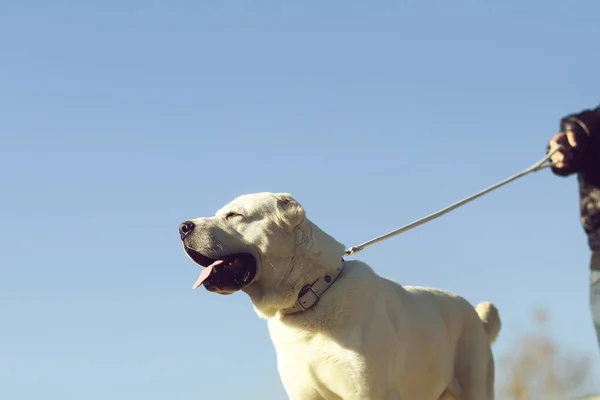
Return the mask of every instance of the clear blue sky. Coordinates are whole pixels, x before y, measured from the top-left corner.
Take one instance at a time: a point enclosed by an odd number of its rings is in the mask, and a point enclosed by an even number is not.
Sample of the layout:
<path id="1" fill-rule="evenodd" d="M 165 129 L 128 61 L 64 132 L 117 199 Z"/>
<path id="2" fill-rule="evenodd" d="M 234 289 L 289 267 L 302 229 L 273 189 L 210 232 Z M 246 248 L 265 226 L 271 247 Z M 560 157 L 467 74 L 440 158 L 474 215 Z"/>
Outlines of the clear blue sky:
<path id="1" fill-rule="evenodd" d="M 600 102 L 598 1 L 577 1 L 577 7 L 558 1 L 303 2 L 247 1 L 2 1 L 0 15 L 0 398 L 13 399 L 101 400 L 108 399 L 285 399 L 265 322 L 258 319 L 244 294 L 226 297 L 189 289 L 200 271 L 182 252 L 176 226 L 185 219 L 210 214 L 237 195 L 259 191 L 287 191 L 299 198 L 312 219 L 347 245 L 356 244 L 421 217 L 526 167 L 541 157 L 562 116 Z M 364 251 L 359 256 L 381 274 L 403 283 L 438 287 L 458 292 L 474 303 L 489 299 L 499 306 L 505 325 L 494 351 L 501 356 L 517 336 L 528 329 L 531 312 L 540 305 L 551 310 L 553 332 L 566 350 L 599 357 L 588 311 L 588 250 L 578 219 L 576 180 L 555 178 L 547 171 L 528 177 L 426 226 Z"/>

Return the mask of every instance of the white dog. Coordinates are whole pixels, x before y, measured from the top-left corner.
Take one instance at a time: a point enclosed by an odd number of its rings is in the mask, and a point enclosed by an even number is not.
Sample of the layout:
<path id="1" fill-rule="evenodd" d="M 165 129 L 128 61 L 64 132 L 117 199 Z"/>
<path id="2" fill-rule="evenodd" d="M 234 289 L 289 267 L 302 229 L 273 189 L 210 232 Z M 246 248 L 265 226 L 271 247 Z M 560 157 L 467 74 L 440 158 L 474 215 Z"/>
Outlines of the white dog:
<path id="1" fill-rule="evenodd" d="M 218 211 L 214 217 L 193 219 L 180 224 L 180 233 L 186 253 L 195 262 L 204 267 L 194 287 L 203 286 L 209 291 L 227 295 L 241 290 L 249 295 L 259 316 L 267 319 L 271 338 L 276 349 L 278 369 L 287 394 L 291 400 L 367 400 L 434 400 L 447 399 L 470 400 L 494 400 L 494 362 L 491 346 L 500 330 L 498 311 L 491 303 L 481 303 L 476 310 L 464 299 L 451 293 L 435 289 L 403 286 L 379 276 L 364 262 L 343 260 L 345 247 L 308 220 L 301 205 L 288 194 L 258 193 L 239 197 Z"/>

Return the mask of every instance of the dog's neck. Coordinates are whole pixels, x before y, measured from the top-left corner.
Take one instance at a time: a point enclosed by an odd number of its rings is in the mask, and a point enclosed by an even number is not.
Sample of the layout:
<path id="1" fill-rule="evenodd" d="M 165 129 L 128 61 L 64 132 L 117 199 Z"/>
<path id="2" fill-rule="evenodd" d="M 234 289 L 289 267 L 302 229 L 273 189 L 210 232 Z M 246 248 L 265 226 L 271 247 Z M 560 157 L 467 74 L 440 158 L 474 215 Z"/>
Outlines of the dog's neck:
<path id="1" fill-rule="evenodd" d="M 286 276 L 275 279 L 259 279 L 244 290 L 250 297 L 259 316 L 268 319 L 279 313 L 286 313 L 303 311 L 302 306 L 309 308 L 315 305 L 318 300 L 317 296 L 322 294 L 335 282 L 342 270 L 344 262 L 342 258 L 346 247 L 308 220 L 306 220 L 295 230 L 296 244 L 294 253 L 290 258 L 279 260 L 265 260 L 267 265 L 275 267 L 286 265 L 282 270 L 288 271 Z M 264 264 L 262 268 L 269 268 Z"/>
<path id="2" fill-rule="evenodd" d="M 343 271 L 345 262 L 342 258 L 342 264 L 338 267 L 333 275 L 327 274 L 320 277 L 311 284 L 305 285 L 298 294 L 297 299 L 293 306 L 278 311 L 282 314 L 287 315 L 299 313 L 310 309 L 314 307 L 325 293 L 337 280 Z"/>
<path id="3" fill-rule="evenodd" d="M 329 272 L 324 273 L 320 276 L 303 285 L 292 290 L 280 291 L 270 289 L 261 284 L 261 282 L 257 282 L 243 289 L 243 290 L 250 298 L 258 315 L 262 318 L 269 319 L 279 313 L 284 315 L 295 314 L 314 308 L 325 293 L 338 279 L 342 273 L 344 268 L 344 261 L 340 259 L 339 266 Z"/>

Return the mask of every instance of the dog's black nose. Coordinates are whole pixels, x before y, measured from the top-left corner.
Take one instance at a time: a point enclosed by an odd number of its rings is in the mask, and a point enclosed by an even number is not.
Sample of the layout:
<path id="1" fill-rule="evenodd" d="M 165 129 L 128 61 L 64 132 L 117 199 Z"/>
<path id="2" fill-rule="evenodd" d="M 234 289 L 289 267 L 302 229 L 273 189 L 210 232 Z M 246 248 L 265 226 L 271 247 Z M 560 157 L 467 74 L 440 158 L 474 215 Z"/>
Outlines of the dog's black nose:
<path id="1" fill-rule="evenodd" d="M 179 230 L 180 236 L 182 240 L 188 235 L 195 229 L 195 226 L 193 222 L 189 221 L 184 221 L 186 222 L 181 223 L 179 227 Z"/>

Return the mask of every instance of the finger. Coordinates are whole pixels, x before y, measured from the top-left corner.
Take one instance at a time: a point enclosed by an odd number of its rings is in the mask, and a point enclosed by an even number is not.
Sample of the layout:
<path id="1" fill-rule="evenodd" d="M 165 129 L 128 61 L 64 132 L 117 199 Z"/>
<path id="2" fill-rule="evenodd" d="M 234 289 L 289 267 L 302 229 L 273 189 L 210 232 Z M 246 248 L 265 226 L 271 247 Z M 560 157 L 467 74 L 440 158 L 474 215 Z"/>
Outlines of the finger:
<path id="1" fill-rule="evenodd" d="M 560 146 L 564 147 L 564 145 L 568 143 L 568 142 L 565 136 L 565 133 L 559 133 L 554 136 L 549 142 L 550 150 L 554 150 L 556 148 Z"/>
<path id="2" fill-rule="evenodd" d="M 570 146 L 574 148 L 577 147 L 577 142 L 575 134 L 573 131 L 567 131 L 566 134 L 567 139 Z"/>
<path id="3" fill-rule="evenodd" d="M 557 152 L 552 155 L 551 160 L 553 164 L 564 163 L 562 162 L 566 159 L 565 158 L 564 154 L 560 152 Z"/>
<path id="4" fill-rule="evenodd" d="M 565 134 L 561 132 L 553 136 L 549 143 L 552 144 L 557 144 L 559 141 L 564 135 Z"/>

